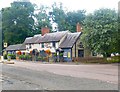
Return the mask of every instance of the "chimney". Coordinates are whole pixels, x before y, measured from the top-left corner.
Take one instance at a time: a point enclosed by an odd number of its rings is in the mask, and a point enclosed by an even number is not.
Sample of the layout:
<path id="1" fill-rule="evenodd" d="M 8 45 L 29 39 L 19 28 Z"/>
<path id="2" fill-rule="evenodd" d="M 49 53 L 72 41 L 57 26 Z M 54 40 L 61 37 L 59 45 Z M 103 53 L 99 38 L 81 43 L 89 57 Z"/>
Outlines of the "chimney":
<path id="1" fill-rule="evenodd" d="M 45 34 L 50 32 L 49 28 L 47 27 L 43 27 L 41 30 L 42 37 L 44 34 L 45 36 Z"/>
<path id="2" fill-rule="evenodd" d="M 76 30 L 77 32 L 81 32 L 82 31 L 81 24 L 80 26 L 79 21 L 76 26 Z"/>

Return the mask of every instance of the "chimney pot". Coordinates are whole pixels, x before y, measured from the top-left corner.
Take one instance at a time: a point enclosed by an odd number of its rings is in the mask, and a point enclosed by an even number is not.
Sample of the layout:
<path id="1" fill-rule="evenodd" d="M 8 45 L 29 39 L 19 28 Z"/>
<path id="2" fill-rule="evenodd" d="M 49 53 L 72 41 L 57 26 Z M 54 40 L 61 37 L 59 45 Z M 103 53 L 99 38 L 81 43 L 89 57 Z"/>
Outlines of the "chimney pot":
<path id="1" fill-rule="evenodd" d="M 82 29 L 80 23 L 79 25 L 79 21 L 76 26 L 76 30 L 77 32 L 81 32 Z"/>

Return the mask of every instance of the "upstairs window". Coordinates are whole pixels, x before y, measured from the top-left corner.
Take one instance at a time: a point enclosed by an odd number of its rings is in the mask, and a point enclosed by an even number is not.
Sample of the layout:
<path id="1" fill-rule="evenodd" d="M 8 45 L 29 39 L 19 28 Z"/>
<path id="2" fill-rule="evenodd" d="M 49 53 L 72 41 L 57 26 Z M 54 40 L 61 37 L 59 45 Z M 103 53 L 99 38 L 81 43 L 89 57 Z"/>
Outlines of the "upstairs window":
<path id="1" fill-rule="evenodd" d="M 42 45 L 42 48 L 44 48 L 44 43 L 40 44 Z"/>
<path id="2" fill-rule="evenodd" d="M 83 46 L 82 42 L 80 42 L 79 47 L 82 48 L 83 48 Z"/>
<path id="3" fill-rule="evenodd" d="M 54 48 L 55 46 L 56 48 L 56 43 L 55 42 L 52 43 Z"/>
<path id="4" fill-rule="evenodd" d="M 32 48 L 30 43 L 29 45 L 29 49 L 31 49 Z"/>

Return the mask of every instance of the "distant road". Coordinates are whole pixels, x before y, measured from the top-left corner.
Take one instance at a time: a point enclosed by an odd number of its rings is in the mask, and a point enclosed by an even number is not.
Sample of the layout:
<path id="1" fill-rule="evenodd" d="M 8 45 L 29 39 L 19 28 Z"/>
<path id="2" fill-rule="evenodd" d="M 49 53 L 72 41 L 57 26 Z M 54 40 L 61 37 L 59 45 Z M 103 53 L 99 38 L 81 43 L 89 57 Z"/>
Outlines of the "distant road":
<path id="1" fill-rule="evenodd" d="M 8 65 L 2 64 L 2 72 L 3 80 L 2 78 L 3 84 L 3 89 L 6 90 L 117 90 L 118 88 L 117 82 L 118 70 L 117 65 L 73 65 L 55 64 L 46 64 L 27 62 L 17 62 L 13 65 Z"/>

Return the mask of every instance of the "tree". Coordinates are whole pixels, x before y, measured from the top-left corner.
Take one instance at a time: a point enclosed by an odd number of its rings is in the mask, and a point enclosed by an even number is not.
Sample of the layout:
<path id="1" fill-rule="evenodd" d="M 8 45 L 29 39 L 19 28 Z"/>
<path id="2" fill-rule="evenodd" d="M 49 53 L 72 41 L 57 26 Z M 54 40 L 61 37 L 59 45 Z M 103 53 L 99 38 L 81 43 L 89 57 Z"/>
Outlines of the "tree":
<path id="1" fill-rule="evenodd" d="M 52 12 L 48 13 L 50 14 L 51 17 L 52 15 L 52 19 L 56 24 L 57 22 L 58 28 L 58 30 L 61 31 L 67 30 L 67 25 L 65 24 L 67 24 L 65 20 L 66 16 L 65 11 L 63 8 L 63 7 L 62 3 L 56 4 L 58 3 L 54 3 L 52 6 Z"/>
<path id="2" fill-rule="evenodd" d="M 120 0 L 118 3 L 118 30 L 117 34 L 115 38 L 117 38 L 116 42 L 117 40 L 117 43 L 116 48 L 119 54 L 120 54 L 119 45 L 120 47 L 120 8 L 119 10 L 120 6 Z"/>
<path id="3" fill-rule="evenodd" d="M 69 11 L 65 10 L 62 4 L 63 3 L 56 4 L 58 3 L 54 3 L 52 6 L 52 12 L 51 13 L 53 21 L 58 24 L 58 29 L 61 31 L 68 30 L 72 32 L 76 32 L 76 24 L 79 22 L 81 25 L 82 23 L 85 18 L 85 10 L 72 11 L 68 12 Z"/>
<path id="4" fill-rule="evenodd" d="M 82 26 L 83 22 L 84 18 L 85 20 L 85 12 L 87 11 L 83 10 L 79 10 L 77 11 L 67 12 L 66 22 L 70 25 L 69 26 L 68 30 L 70 30 L 72 32 L 76 32 L 76 24 L 79 22 Z"/>
<path id="5" fill-rule="evenodd" d="M 46 27 L 46 26 L 51 29 L 52 29 L 52 26 L 50 18 L 48 11 L 49 11 L 49 7 L 42 5 L 41 5 L 39 9 L 36 9 L 39 11 L 38 14 L 35 15 L 35 16 L 37 20 L 36 27 L 39 29 L 37 30 L 41 30 L 41 28 Z"/>
<path id="6" fill-rule="evenodd" d="M 83 42 L 86 48 L 87 47 L 91 49 L 91 50 L 97 53 L 101 53 L 102 54 L 106 57 L 110 56 L 111 53 L 116 52 L 119 50 L 116 48 L 117 42 L 116 34 L 118 33 L 117 26 L 117 12 L 115 10 L 107 9 L 100 9 L 95 11 L 93 12 L 95 13 L 87 15 L 85 20 L 84 21 L 84 28 L 83 28 L 84 30 L 82 38 L 83 38 Z"/>
<path id="7" fill-rule="evenodd" d="M 34 15 L 34 5 L 29 2 L 21 2 L 13 1 L 15 2 L 11 3 L 11 7 L 3 8 L 2 11 L 2 29 L 4 33 L 4 41 L 10 44 L 13 44 L 22 43 L 26 37 L 31 36 L 35 35 L 34 34 L 34 17 L 33 19 Z"/>

